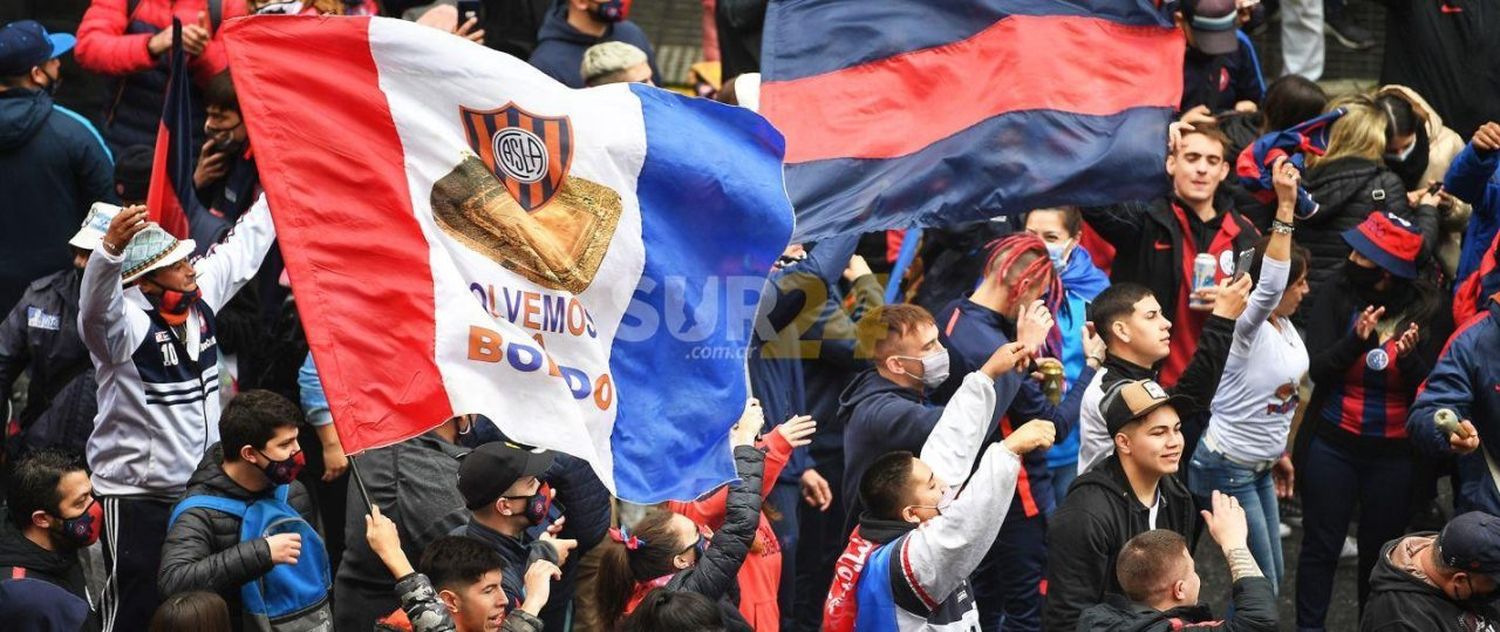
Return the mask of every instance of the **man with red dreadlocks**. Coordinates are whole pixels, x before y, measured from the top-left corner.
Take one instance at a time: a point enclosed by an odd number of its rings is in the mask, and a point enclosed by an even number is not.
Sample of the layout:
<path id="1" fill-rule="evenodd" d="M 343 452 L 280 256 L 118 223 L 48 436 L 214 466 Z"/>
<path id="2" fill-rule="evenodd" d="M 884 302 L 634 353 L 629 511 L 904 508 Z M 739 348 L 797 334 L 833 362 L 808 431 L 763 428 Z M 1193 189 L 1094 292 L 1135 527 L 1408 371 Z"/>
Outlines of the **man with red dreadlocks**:
<path id="1" fill-rule="evenodd" d="M 992 242 L 980 284 L 971 295 L 953 301 L 941 311 L 938 320 L 942 343 L 952 352 L 952 375 L 966 375 L 984 364 L 996 350 L 1013 341 L 1021 343 L 1035 357 L 1046 355 L 1056 358 L 1061 352 L 1061 338 L 1052 315 L 1064 294 L 1042 238 L 1021 231 Z M 1000 531 L 999 545 L 992 548 L 971 579 L 984 630 L 998 629 L 1003 618 L 1005 630 L 1040 630 L 1043 570 L 1046 562 L 1046 515 L 1051 513 L 1055 499 L 1045 453 L 1038 451 L 1025 455 L 1014 498 Z M 1076 425 L 1082 393 L 1102 361 L 1106 350 L 1098 335 L 1083 331 L 1086 365 L 1061 401 L 1050 401 L 1039 382 L 1020 374 L 1008 374 L 997 379 L 996 388 L 1016 391 L 1008 406 L 996 406 L 994 427 L 1005 438 L 1019 427 L 1017 420 L 1044 419 L 1055 424 L 1058 441 L 1066 437 Z M 937 399 L 944 402 L 946 393 L 940 390 Z"/>

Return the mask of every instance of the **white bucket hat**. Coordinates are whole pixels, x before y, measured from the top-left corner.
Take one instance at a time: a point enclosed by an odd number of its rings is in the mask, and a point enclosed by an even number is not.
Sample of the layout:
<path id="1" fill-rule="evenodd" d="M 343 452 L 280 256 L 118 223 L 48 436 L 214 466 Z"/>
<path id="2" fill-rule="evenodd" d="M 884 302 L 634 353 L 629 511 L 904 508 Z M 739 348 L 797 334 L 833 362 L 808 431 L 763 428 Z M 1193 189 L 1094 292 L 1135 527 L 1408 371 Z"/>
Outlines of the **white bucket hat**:
<path id="1" fill-rule="evenodd" d="M 121 211 L 121 207 L 103 202 L 95 202 L 90 208 L 79 230 L 68 242 L 71 246 L 90 251 L 96 250 L 100 245 L 109 225 L 116 215 Z"/>

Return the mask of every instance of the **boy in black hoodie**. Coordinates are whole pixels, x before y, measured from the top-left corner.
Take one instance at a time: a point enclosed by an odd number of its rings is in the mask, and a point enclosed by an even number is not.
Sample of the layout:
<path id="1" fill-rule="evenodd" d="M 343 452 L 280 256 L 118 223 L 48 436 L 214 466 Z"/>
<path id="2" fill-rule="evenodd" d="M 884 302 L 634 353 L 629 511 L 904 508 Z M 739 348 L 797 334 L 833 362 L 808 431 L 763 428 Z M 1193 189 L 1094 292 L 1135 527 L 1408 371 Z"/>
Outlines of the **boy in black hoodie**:
<path id="1" fill-rule="evenodd" d="M 15 463 L 7 487 L 7 519 L 0 526 L 0 600 L 0 621 L 4 621 L 7 630 L 99 630 L 99 623 L 78 557 L 78 551 L 98 540 L 103 522 L 102 505 L 95 500 L 87 472 L 76 460 L 56 452 L 42 451 L 33 453 Z"/>
<path id="2" fill-rule="evenodd" d="M 1500 585 L 1495 578 L 1500 572 L 1500 518 L 1481 512 L 1471 512 L 1454 518 L 1440 533 L 1418 533 L 1393 540 L 1384 547 L 1371 577 L 1371 593 L 1365 608 L 1360 628 L 1362 632 L 1413 631 L 1431 632 L 1448 631 L 1491 630 L 1500 627 L 1500 613 L 1491 602 Z"/>

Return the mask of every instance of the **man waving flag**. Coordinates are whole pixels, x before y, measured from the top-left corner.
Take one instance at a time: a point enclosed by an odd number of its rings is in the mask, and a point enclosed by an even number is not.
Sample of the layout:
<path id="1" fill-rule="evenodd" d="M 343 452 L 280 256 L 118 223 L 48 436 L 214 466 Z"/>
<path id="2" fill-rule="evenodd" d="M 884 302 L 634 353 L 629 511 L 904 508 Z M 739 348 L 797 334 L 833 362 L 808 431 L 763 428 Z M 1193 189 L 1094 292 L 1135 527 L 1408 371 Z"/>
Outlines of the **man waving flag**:
<path id="1" fill-rule="evenodd" d="M 341 439 L 351 453 L 414 436 L 459 413 L 485 413 L 513 440 L 582 456 L 620 497 L 638 502 L 693 498 L 735 476 L 726 436 L 747 398 L 743 356 L 760 287 L 791 233 L 791 213 L 781 178 L 782 139 L 773 128 L 753 112 L 635 84 L 572 91 L 519 60 L 432 28 L 383 18 L 265 16 L 233 21 L 224 30 L 233 76 L 308 337 Z"/>
<path id="2" fill-rule="evenodd" d="M 1063 204 L 1093 205 L 1164 195 L 1167 127 L 1181 95 L 1184 39 L 1167 15 L 1149 0 L 1082 0 L 1074 3 L 1033 0 L 969 0 L 957 3 L 920 0 L 772 0 L 768 11 L 763 42 L 761 111 L 787 136 L 787 188 L 798 213 L 797 240 L 810 240 L 853 231 L 954 224 Z"/>

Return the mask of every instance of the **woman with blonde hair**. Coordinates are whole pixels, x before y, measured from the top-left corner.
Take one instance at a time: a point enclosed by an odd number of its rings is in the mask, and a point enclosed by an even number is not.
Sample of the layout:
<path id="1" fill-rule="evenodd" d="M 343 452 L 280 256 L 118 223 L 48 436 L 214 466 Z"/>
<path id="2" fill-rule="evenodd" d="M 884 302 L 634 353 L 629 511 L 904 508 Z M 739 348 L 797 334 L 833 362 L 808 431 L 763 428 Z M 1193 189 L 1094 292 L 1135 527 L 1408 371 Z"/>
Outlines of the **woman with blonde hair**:
<path id="1" fill-rule="evenodd" d="M 1337 98 L 1329 109 L 1343 108 L 1346 113 L 1332 125 L 1327 152 L 1322 156 L 1309 156 L 1303 184 L 1318 205 L 1316 213 L 1298 223 L 1297 241 L 1311 252 L 1311 259 L 1307 280 L 1313 297 L 1330 281 L 1335 280 L 1343 260 L 1347 258 L 1350 248 L 1341 237 L 1342 233 L 1360 224 L 1371 212 L 1380 211 L 1393 213 L 1418 225 L 1428 244 L 1433 242 L 1437 233 L 1437 195 L 1423 195 L 1415 209 L 1410 204 L 1401 178 L 1386 167 L 1383 160 L 1391 131 L 1388 114 L 1369 96 L 1361 94 Z"/>

